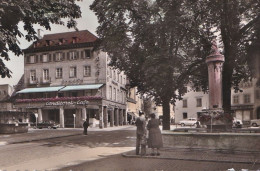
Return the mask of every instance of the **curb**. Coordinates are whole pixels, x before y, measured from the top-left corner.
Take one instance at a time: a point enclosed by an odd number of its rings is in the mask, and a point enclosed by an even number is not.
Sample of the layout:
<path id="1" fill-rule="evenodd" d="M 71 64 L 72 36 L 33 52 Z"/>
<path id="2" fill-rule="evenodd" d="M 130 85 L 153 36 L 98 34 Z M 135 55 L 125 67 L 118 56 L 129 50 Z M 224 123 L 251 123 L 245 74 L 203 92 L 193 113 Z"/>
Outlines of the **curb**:
<path id="1" fill-rule="evenodd" d="M 8 143 L 5 145 L 12 144 L 17 144 L 22 143 L 33 142 L 45 140 L 54 139 L 58 138 L 67 137 L 73 136 L 82 135 L 82 133 L 78 134 L 69 135 L 59 136 L 51 137 L 43 138 L 35 139 L 27 140 L 12 142 Z"/>
<path id="2" fill-rule="evenodd" d="M 206 162 L 223 163 L 232 163 L 249 164 L 260 164 L 260 162 L 255 161 L 257 162 L 242 161 L 238 161 L 224 160 L 214 160 L 210 159 L 206 160 L 199 159 L 185 158 L 168 157 L 154 156 L 148 156 L 132 155 L 128 155 L 130 154 L 123 153 L 122 155 L 123 157 L 132 158 L 139 158 L 154 159 L 158 159 L 175 160 L 192 161 L 202 162 Z"/>

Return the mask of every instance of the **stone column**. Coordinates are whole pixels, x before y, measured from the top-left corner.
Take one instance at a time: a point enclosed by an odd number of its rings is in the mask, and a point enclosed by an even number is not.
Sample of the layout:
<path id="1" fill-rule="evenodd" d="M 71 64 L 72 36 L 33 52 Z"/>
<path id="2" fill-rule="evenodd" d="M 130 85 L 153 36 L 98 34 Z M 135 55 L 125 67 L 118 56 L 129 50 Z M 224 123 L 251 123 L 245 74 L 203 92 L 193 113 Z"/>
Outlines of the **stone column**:
<path id="1" fill-rule="evenodd" d="M 84 108 L 86 107 L 82 108 L 82 120 L 84 120 L 84 122 L 87 118 L 86 108 Z"/>
<path id="2" fill-rule="evenodd" d="M 63 128 L 65 127 L 64 118 L 64 108 L 62 107 L 60 107 L 59 111 L 60 123 L 60 127 Z"/>
<path id="3" fill-rule="evenodd" d="M 115 126 L 118 126 L 119 124 L 119 113 L 118 108 L 115 108 Z"/>
<path id="4" fill-rule="evenodd" d="M 104 125 L 103 124 L 103 107 L 101 104 L 99 107 L 99 128 L 102 129 L 103 129 Z"/>
<path id="5" fill-rule="evenodd" d="M 37 122 L 39 123 L 43 121 L 42 116 L 42 109 L 40 107 L 38 110 L 38 118 Z"/>
<path id="6" fill-rule="evenodd" d="M 127 113 L 125 109 L 123 109 L 124 120 L 123 124 L 126 125 L 127 125 Z"/>
<path id="7" fill-rule="evenodd" d="M 104 106 L 103 108 L 104 122 L 104 128 L 107 128 L 108 124 L 108 117 L 107 106 Z"/>
<path id="8" fill-rule="evenodd" d="M 211 54 L 206 58 L 206 62 L 208 67 L 208 71 L 209 89 L 209 109 L 222 109 L 222 68 L 224 61 L 224 56 L 220 54 L 217 47 L 216 42 L 213 42 L 212 48 L 211 50 Z"/>
<path id="9" fill-rule="evenodd" d="M 112 109 L 110 112 L 110 127 L 113 127 L 114 125 L 114 113 L 115 109 Z"/>

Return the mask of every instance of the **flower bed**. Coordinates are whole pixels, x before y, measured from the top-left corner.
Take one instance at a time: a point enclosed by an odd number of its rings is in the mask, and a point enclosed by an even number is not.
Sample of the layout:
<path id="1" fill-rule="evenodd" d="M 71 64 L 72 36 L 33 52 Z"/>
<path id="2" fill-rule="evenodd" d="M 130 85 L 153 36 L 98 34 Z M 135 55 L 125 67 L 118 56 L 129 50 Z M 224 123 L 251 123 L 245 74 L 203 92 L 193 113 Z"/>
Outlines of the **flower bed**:
<path id="1" fill-rule="evenodd" d="M 49 102 L 64 101 L 71 101 L 86 100 L 100 100 L 103 98 L 99 96 L 81 96 L 79 97 L 61 97 L 47 98 L 43 98 L 27 99 L 16 99 L 16 103 L 21 103 L 36 102 Z"/>

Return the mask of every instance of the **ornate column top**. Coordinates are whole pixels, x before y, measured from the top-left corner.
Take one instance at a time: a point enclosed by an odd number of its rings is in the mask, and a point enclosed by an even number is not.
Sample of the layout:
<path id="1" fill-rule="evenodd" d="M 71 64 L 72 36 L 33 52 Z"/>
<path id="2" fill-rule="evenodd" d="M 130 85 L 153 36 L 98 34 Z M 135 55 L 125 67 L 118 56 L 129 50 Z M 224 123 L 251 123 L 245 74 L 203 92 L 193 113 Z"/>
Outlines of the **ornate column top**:
<path id="1" fill-rule="evenodd" d="M 206 63 L 213 62 L 218 62 L 216 61 L 223 62 L 225 61 L 224 56 L 220 53 L 218 48 L 217 45 L 215 38 L 212 42 L 211 51 L 210 50 L 210 55 L 206 57 Z"/>

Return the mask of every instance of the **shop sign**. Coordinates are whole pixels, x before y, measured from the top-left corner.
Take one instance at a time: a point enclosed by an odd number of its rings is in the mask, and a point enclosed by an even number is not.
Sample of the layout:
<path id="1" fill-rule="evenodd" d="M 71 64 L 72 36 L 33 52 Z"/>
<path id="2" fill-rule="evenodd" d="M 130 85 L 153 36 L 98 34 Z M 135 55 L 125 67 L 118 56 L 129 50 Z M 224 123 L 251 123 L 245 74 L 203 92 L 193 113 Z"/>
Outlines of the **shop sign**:
<path id="1" fill-rule="evenodd" d="M 88 103 L 88 101 L 86 100 L 79 100 L 77 101 L 62 101 L 50 102 L 46 102 L 45 106 L 57 106 L 72 105 L 87 105 Z"/>

